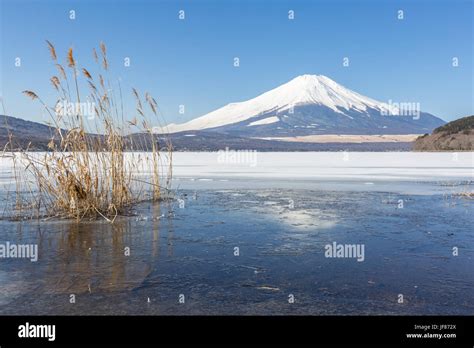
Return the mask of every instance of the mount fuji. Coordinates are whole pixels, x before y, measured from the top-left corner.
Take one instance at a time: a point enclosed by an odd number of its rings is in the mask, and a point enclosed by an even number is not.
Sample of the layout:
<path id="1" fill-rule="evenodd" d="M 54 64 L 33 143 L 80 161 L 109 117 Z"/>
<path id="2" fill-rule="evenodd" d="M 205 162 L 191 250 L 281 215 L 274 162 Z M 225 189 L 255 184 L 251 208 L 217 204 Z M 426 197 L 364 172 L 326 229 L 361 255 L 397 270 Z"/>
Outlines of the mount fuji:
<path id="1" fill-rule="evenodd" d="M 421 134 L 428 133 L 446 122 L 430 114 L 413 109 L 417 113 L 407 116 L 406 112 L 397 105 L 384 103 L 359 94 L 322 75 L 301 75 L 278 87 L 249 100 L 230 104 L 183 124 L 170 124 L 162 130 L 168 133 L 173 133 L 193 131 L 201 131 L 223 133 L 243 137 L 290 137 L 312 135 L 335 134 L 370 135 L 405 134 Z"/>

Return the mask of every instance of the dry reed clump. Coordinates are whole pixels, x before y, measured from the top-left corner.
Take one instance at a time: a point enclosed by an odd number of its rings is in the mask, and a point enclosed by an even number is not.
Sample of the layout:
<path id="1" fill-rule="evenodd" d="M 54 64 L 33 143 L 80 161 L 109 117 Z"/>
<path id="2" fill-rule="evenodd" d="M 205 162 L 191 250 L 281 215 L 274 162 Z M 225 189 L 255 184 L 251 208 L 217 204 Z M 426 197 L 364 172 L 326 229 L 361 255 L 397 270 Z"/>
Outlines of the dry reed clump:
<path id="1" fill-rule="evenodd" d="M 470 191 L 472 192 L 466 191 L 467 192 L 462 192 L 457 195 L 465 198 L 474 199 L 474 192 Z"/>
<path id="2" fill-rule="evenodd" d="M 50 117 L 51 139 L 48 145 L 49 151 L 42 153 L 31 152 L 28 148 L 15 152 L 12 147 L 14 169 L 16 182 L 16 195 L 15 210 L 17 215 L 24 216 L 29 212 L 29 216 L 71 218 L 79 219 L 103 217 L 112 223 L 119 214 L 125 214 L 135 203 L 150 199 L 155 200 L 163 199 L 163 189 L 167 190 L 171 181 L 172 147 L 169 139 L 158 139 L 152 130 L 151 123 L 146 115 L 151 112 L 159 125 L 158 108 L 156 100 L 146 93 L 142 99 L 136 89 L 132 90 L 136 103 L 136 116 L 130 121 L 125 120 L 121 86 L 118 82 L 118 98 L 112 88 L 108 75 L 109 65 L 106 46 L 101 42 L 99 53 L 94 49 L 93 56 L 97 66 L 97 78 L 88 70 L 77 66 L 72 47 L 67 51 L 67 68 L 59 63 L 55 47 L 47 40 L 50 55 L 59 73 L 49 79 L 58 96 L 58 101 L 54 107 L 48 106 L 35 92 L 27 90 L 23 92 L 29 98 L 39 101 Z M 71 112 L 67 110 L 58 111 L 58 105 L 80 105 L 85 99 L 93 106 L 93 121 L 85 119 L 80 107 Z M 81 73 L 87 85 L 88 93 L 82 93 L 78 79 Z M 148 177 L 139 179 L 136 174 L 143 171 L 149 173 Z M 165 186 L 161 186 L 161 179 L 167 175 Z M 164 162 L 167 160 L 167 174 Z"/>

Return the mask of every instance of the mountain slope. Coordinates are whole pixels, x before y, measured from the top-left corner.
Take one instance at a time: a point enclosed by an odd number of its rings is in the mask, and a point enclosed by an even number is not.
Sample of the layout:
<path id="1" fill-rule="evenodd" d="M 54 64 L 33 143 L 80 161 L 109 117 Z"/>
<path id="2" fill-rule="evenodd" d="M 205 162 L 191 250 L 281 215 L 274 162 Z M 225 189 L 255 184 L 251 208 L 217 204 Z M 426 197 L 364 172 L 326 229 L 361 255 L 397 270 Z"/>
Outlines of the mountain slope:
<path id="1" fill-rule="evenodd" d="M 431 135 L 426 134 L 418 138 L 415 142 L 413 147 L 415 151 L 474 151 L 474 116 L 469 116 L 447 123 L 446 125 L 436 128 Z"/>
<path id="2" fill-rule="evenodd" d="M 3 148 L 9 141 L 9 134 L 12 134 L 12 143 L 8 145 L 16 149 L 20 148 L 24 149 L 30 146 L 30 149 L 43 150 L 47 149 L 47 145 L 53 133 L 50 127 L 43 124 L 9 116 L 0 115 L 0 144 Z"/>
<path id="3" fill-rule="evenodd" d="M 247 101 L 236 103 L 232 103 L 186 123 L 177 125 L 173 124 L 167 126 L 164 130 L 172 133 L 193 130 L 210 130 L 244 136 L 258 137 L 263 136 L 291 136 L 321 134 L 415 134 L 425 133 L 443 124 L 442 120 L 425 112 L 415 116 L 400 116 L 400 110 L 392 106 L 361 95 L 346 88 L 325 76 L 319 75 L 302 75 L 278 87 Z"/>

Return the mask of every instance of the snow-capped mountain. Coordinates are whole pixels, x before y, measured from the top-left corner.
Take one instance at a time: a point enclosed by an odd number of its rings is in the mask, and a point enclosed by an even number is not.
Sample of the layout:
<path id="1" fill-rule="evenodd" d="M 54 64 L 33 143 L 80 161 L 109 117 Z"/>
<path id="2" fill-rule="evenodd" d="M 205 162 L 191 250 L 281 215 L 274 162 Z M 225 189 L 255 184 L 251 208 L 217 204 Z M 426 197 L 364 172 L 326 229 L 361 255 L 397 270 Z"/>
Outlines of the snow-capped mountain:
<path id="1" fill-rule="evenodd" d="M 413 134 L 426 133 L 446 122 L 432 115 L 421 112 L 413 107 L 409 116 L 404 116 L 406 110 L 401 110 L 394 104 L 383 103 L 359 94 L 322 75 L 301 75 L 278 87 L 247 101 L 230 104 L 183 124 L 169 124 L 165 130 L 171 133 L 202 130 L 221 132 L 244 136 L 290 136 L 320 134 Z"/>

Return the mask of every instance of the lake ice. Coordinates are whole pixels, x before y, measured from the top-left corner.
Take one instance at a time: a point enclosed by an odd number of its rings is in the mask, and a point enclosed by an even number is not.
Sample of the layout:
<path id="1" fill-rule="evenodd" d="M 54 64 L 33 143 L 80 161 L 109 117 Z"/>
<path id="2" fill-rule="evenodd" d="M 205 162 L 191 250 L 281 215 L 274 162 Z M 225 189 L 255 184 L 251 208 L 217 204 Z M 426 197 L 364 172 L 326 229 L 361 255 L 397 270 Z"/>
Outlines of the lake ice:
<path id="1" fill-rule="evenodd" d="M 474 310 L 474 273 L 473 200 L 458 194 L 473 191 L 473 153 L 257 153 L 257 164 L 217 160 L 219 153 L 174 153 L 174 185 L 179 201 L 157 204 L 144 203 L 136 207 L 134 216 L 120 219 L 112 225 L 102 221 L 75 222 L 69 221 L 1 221 L 0 242 L 38 245 L 39 260 L 0 259 L 0 314 L 7 314 L 273 314 L 304 314 L 315 315 L 338 314 L 472 314 Z M 362 263 L 353 258 L 325 258 L 325 246 L 334 244 L 364 245 L 365 256 Z M 7 159 L 2 159 L 0 177 L 5 187 L 11 182 L 11 170 Z M 70 294 L 76 294 L 77 304 L 68 303 Z M 125 247 L 130 247 L 130 256 L 124 256 Z M 185 303 L 178 302 L 180 295 L 184 295 Z M 296 300 L 289 304 L 290 294 Z"/>

